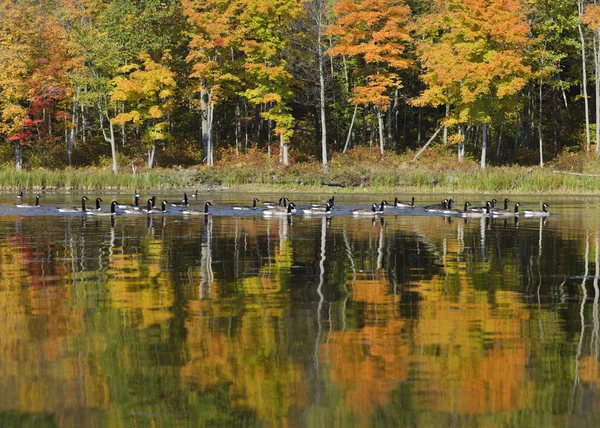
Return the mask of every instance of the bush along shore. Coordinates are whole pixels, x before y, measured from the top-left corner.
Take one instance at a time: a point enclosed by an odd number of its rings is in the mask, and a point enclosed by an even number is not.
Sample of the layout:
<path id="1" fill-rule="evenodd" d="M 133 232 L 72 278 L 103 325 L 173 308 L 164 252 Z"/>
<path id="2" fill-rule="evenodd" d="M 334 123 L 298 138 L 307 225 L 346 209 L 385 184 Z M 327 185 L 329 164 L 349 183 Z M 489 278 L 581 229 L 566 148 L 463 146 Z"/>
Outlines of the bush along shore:
<path id="1" fill-rule="evenodd" d="M 331 192 L 333 188 L 341 192 L 361 192 L 366 189 L 391 190 L 422 193 L 433 192 L 476 193 L 510 192 L 515 193 L 565 193 L 600 194 L 600 161 L 580 155 L 566 155 L 544 168 L 523 166 L 491 166 L 482 172 L 475 160 L 466 160 L 460 163 L 447 151 L 431 151 L 413 164 L 410 156 L 389 154 L 383 159 L 375 152 L 360 150 L 334 157 L 329 165 L 329 172 L 325 174 L 319 161 L 295 163 L 285 168 L 280 165 L 277 158 L 258 153 L 225 157 L 210 168 L 203 166 L 185 169 L 176 168 L 143 170 L 136 173 L 124 172 L 113 174 L 110 169 L 90 168 L 54 170 L 40 169 L 18 172 L 11 168 L 0 169 L 0 187 L 6 191 L 21 190 L 72 191 L 76 190 L 101 189 L 111 190 L 156 189 L 242 190 L 267 191 L 282 188 L 295 191 Z"/>

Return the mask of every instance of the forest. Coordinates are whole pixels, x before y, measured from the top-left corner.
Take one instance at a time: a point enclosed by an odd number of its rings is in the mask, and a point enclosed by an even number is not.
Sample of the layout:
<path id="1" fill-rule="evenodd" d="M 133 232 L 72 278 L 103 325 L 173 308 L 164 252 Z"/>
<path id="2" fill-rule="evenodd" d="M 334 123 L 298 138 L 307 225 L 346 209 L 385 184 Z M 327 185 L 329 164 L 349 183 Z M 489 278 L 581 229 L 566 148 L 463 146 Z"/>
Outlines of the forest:
<path id="1" fill-rule="evenodd" d="M 389 154 L 417 154 L 425 146 L 444 148 L 460 163 L 467 157 L 483 170 L 488 165 L 543 165 L 566 153 L 584 154 L 591 159 L 600 156 L 600 27 L 600 4 L 579 0 L 44 0 L 0 0 L 0 163 L 13 169 L 102 167 L 113 171 L 232 163 L 245 154 L 271 157 L 282 165 L 304 162 L 317 163 L 326 175 L 331 159 L 349 151 L 367 148 L 382 159 Z"/>

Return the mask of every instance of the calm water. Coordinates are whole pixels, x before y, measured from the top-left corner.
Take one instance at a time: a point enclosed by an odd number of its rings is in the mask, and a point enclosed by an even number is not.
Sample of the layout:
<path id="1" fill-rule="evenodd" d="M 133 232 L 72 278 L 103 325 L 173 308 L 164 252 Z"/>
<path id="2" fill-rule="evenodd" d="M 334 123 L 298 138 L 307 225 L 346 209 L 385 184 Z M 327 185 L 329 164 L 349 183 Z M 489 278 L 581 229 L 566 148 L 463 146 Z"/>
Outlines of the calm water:
<path id="1" fill-rule="evenodd" d="M 235 195 L 208 195 L 217 205 L 211 218 L 170 215 L 99 217 L 57 214 L 51 209 L 22 212 L 10 206 L 16 201 L 6 194 L 0 201 L 0 426 L 99 426 L 447 426 L 451 425 L 596 426 L 600 423 L 600 199 L 549 199 L 554 216 L 547 219 L 495 220 L 386 215 L 383 220 L 348 216 L 348 207 L 365 206 L 367 201 L 340 197 L 340 214 L 328 219 L 304 217 L 266 219 L 259 215 L 236 215 L 222 207 L 242 198 Z M 77 203 L 76 197 L 47 195 L 41 201 L 49 205 L 66 200 Z M 538 207 L 540 200 L 525 199 L 529 207 Z"/>

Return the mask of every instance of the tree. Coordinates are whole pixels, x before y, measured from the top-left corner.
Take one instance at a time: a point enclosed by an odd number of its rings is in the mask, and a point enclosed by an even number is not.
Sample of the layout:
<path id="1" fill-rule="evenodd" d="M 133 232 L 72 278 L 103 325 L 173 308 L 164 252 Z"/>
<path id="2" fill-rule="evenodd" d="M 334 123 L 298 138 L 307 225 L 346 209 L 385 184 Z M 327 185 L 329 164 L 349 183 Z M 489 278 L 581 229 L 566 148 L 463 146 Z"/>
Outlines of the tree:
<path id="1" fill-rule="evenodd" d="M 244 13 L 245 3 L 237 0 L 183 0 L 183 6 L 189 22 L 192 27 L 192 38 L 190 42 L 190 51 L 188 59 L 192 64 L 192 73 L 190 77 L 197 79 L 199 84 L 196 90 L 200 95 L 200 106 L 202 125 L 202 141 L 206 156 L 206 162 L 208 166 L 212 166 L 214 162 L 213 151 L 213 123 L 215 106 L 226 96 L 227 92 L 233 90 L 227 86 L 240 83 L 239 73 L 235 72 L 236 66 L 239 71 L 239 58 L 235 58 L 239 50 L 241 25 L 238 17 Z"/>
<path id="2" fill-rule="evenodd" d="M 487 128 L 495 112 L 506 110 L 515 103 L 515 98 L 525 86 L 532 73 L 531 67 L 526 64 L 526 54 L 531 42 L 529 37 L 530 29 L 524 12 L 518 0 L 438 0 L 436 10 L 419 22 L 419 32 L 423 39 L 418 46 L 418 55 L 424 70 L 422 78 L 427 87 L 415 101 L 415 105 L 451 105 L 450 114 L 445 123 L 452 124 L 481 125 L 483 131 L 481 161 L 481 170 L 485 169 L 487 144 Z"/>
<path id="3" fill-rule="evenodd" d="M 168 135 L 167 129 L 168 125 L 167 119 L 173 108 L 173 97 L 176 86 L 175 74 L 164 65 L 154 62 L 150 56 L 144 53 L 139 56 L 143 66 L 135 64 L 126 66 L 126 70 L 131 70 L 126 77 L 116 77 L 115 82 L 115 89 L 111 96 L 111 100 L 124 102 L 130 107 L 129 111 L 120 113 L 112 119 L 111 123 L 122 126 L 130 122 L 133 126 L 142 128 L 141 139 L 148 147 L 147 166 L 152 169 L 154 161 L 156 142 L 167 139 Z"/>
<path id="4" fill-rule="evenodd" d="M 338 37 L 337 44 L 327 52 L 333 55 L 342 55 L 359 58 L 363 62 L 354 70 L 361 82 L 353 88 L 352 102 L 358 105 L 374 105 L 377 114 L 379 130 L 380 153 L 384 154 L 383 115 L 389 107 L 391 101 L 390 90 L 402 88 L 402 83 L 397 71 L 409 68 L 412 64 L 406 53 L 407 47 L 412 40 L 409 31 L 410 8 L 402 1 L 374 0 L 342 0 L 333 7 L 338 22 L 330 27 L 328 33 Z"/>
<path id="5" fill-rule="evenodd" d="M 288 106 L 289 101 L 293 94 L 291 87 L 292 76 L 288 68 L 289 62 L 283 54 L 289 44 L 289 39 L 285 33 L 292 20 L 298 16 L 302 9 L 299 0 L 254 0 L 246 2 L 244 13 L 240 18 L 240 26 L 243 32 L 240 49 L 245 54 L 243 67 L 248 74 L 248 88 L 242 93 L 252 104 L 263 104 L 268 107 L 262 114 L 265 119 L 275 122 L 275 134 L 279 136 L 283 164 L 288 166 L 287 144 L 293 133 L 293 117 Z"/>

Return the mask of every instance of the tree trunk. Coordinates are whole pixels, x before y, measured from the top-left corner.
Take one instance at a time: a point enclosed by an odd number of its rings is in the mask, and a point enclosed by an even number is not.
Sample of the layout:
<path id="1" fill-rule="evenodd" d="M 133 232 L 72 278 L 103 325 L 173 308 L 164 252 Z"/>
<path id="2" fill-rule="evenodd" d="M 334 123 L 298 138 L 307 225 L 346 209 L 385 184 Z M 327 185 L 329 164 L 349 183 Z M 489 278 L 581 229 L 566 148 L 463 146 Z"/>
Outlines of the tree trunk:
<path id="1" fill-rule="evenodd" d="M 352 131 L 356 116 L 358 107 L 358 105 L 355 105 L 355 107 L 350 126 L 349 128 L 347 137 L 346 142 L 343 151 L 344 155 L 345 154 L 349 145 L 350 139 L 351 139 Z"/>
<path id="2" fill-rule="evenodd" d="M 321 127 L 321 149 L 323 169 L 324 173 L 328 173 L 327 139 L 326 115 L 325 106 L 326 101 L 325 96 L 325 86 L 324 63 L 324 59 L 322 43 L 322 18 L 323 8 L 320 8 L 318 15 L 317 32 L 318 30 L 317 47 L 317 55 L 319 74 L 320 96 L 319 103 Z"/>
<path id="3" fill-rule="evenodd" d="M 596 46 L 594 60 L 595 58 L 595 91 L 596 113 L 596 121 L 595 144 L 596 142 L 595 153 L 596 157 L 600 157 L 600 26 L 596 32 Z"/>
<path id="4" fill-rule="evenodd" d="M 447 146 L 448 140 L 448 129 L 447 125 L 444 125 L 443 134 L 443 145 L 446 146 Z M 449 112 L 450 108 L 449 104 L 446 104 L 445 118 L 447 119 L 449 115 Z"/>
<path id="5" fill-rule="evenodd" d="M 154 162 L 156 145 L 153 143 L 148 149 L 148 158 L 147 167 L 150 169 L 154 168 L 153 167 Z"/>
<path id="6" fill-rule="evenodd" d="M 100 117 L 100 125 L 103 135 L 105 141 L 109 143 L 111 148 L 112 162 L 112 169 L 113 173 L 118 173 L 117 156 L 115 138 L 114 128 L 112 123 L 109 118 L 107 109 L 103 109 L 101 104 L 98 102 L 98 106 Z M 104 118 L 106 118 L 108 122 L 109 126 L 109 134 L 106 133 L 106 129 L 104 126 Z"/>
<path id="7" fill-rule="evenodd" d="M 16 171 L 21 171 L 22 169 L 22 147 L 20 142 L 18 141 L 14 141 L 15 147 L 15 153 L 16 167 Z"/>
<path id="8" fill-rule="evenodd" d="M 590 134 L 589 107 L 587 89 L 587 72 L 586 65 L 585 42 L 581 19 L 584 12 L 584 2 L 580 0 L 578 2 L 578 12 L 579 16 L 578 23 L 578 28 L 580 37 L 581 45 L 582 69 L 582 81 L 584 101 L 585 112 L 586 134 L 586 155 L 589 156 L 590 144 L 591 139 Z"/>
<path id="9" fill-rule="evenodd" d="M 209 126 L 209 92 L 203 88 L 201 91 L 200 107 L 201 119 L 201 148 L 207 163 L 210 167 L 209 160 L 209 135 L 210 131 Z M 204 85 L 204 81 L 202 81 L 200 85 Z"/>
<path id="10" fill-rule="evenodd" d="M 501 122 L 500 126 L 498 142 L 497 148 L 496 157 L 499 158 L 503 134 L 503 129 L 505 118 L 505 114 L 506 113 L 502 112 Z"/>
<path id="11" fill-rule="evenodd" d="M 542 94 L 543 81 L 540 77 L 539 94 L 539 118 L 538 125 L 539 147 L 539 152 L 540 168 L 544 168 L 543 155 L 543 148 L 542 125 Z"/>
<path id="12" fill-rule="evenodd" d="M 486 166 L 486 162 L 487 142 L 487 123 L 484 123 L 482 127 L 482 141 L 481 158 L 480 167 L 482 171 L 484 171 Z"/>
<path id="13" fill-rule="evenodd" d="M 281 133 L 280 138 L 281 146 L 283 158 L 283 162 L 284 166 L 288 166 L 289 165 L 288 148 L 288 143 L 284 141 L 283 133 L 282 135 Z"/>
<path id="14" fill-rule="evenodd" d="M 377 114 L 379 130 L 380 154 L 381 152 L 382 158 L 384 154 L 384 125 L 383 116 L 381 111 L 378 107 L 377 110 Z"/>

